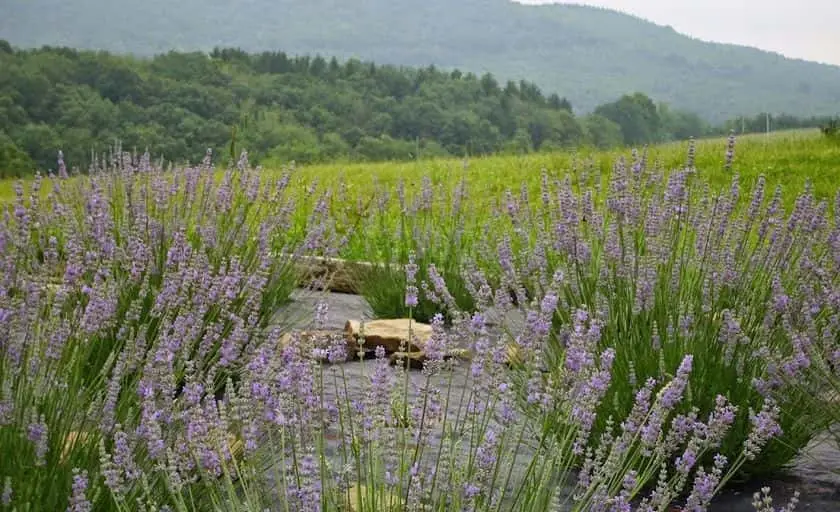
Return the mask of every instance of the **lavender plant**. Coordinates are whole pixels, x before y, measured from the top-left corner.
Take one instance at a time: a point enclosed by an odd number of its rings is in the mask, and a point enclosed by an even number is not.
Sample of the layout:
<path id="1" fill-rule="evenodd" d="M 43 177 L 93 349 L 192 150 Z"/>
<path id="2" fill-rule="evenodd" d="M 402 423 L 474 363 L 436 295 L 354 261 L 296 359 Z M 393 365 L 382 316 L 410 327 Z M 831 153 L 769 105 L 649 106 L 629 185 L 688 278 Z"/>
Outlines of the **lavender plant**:
<path id="1" fill-rule="evenodd" d="M 773 359 L 785 360 L 785 370 L 803 384 L 814 379 L 802 370 L 808 366 L 807 347 L 821 339 L 816 332 L 785 327 L 782 315 L 791 296 L 801 296 L 818 314 L 828 302 L 816 303 L 807 276 L 814 265 L 823 270 L 820 278 L 836 284 L 838 272 L 829 262 L 829 237 L 836 237 L 826 221 L 826 203 L 818 203 L 807 188 L 788 216 L 782 209 L 779 188 L 767 203 L 764 179 L 760 177 L 747 204 L 742 201 L 738 174 L 733 174 L 730 190 L 714 194 L 694 164 L 693 145 L 686 166 L 667 174 L 650 165 L 645 154 L 634 152 L 632 162 L 618 161 L 605 187 L 584 174 L 553 182 L 545 172 L 540 203 L 535 207 L 516 206 L 510 209 L 513 229 L 497 239 L 497 252 L 484 260 L 497 262 L 507 288 L 525 301 L 548 289 L 554 275 L 559 281 L 546 366 L 554 379 L 562 378 L 571 348 L 570 330 L 577 308 L 588 306 L 601 325 L 600 347 L 615 349 L 614 378 L 599 407 L 600 416 L 592 435 L 611 434 L 606 417 L 626 417 L 649 382 L 661 382 L 680 375 L 686 353 L 694 355 L 683 399 L 664 403 L 643 438 L 649 444 L 663 436 L 658 427 L 669 422 L 669 415 L 712 414 L 721 395 L 736 407 L 728 436 L 721 438 L 720 453 L 732 462 L 744 456 L 743 447 L 755 427 L 773 433 L 773 440 L 762 453 L 747 455 L 738 477 L 772 472 L 784 466 L 818 433 L 828 427 L 824 401 L 806 400 L 808 392 L 800 386 L 782 386 L 771 396 L 762 384 L 773 371 Z M 729 140 L 724 170 L 732 172 L 735 138 Z M 711 451 L 702 462 L 714 464 Z"/>
<path id="2" fill-rule="evenodd" d="M 646 443 L 646 433 L 685 392 L 693 358 L 686 355 L 679 375 L 661 386 L 651 380 L 638 395 L 633 411 L 621 424 L 622 434 L 614 437 L 608 433 L 592 440 L 590 434 L 611 379 L 615 350 L 599 350 L 600 323 L 582 308 L 576 312 L 565 379 L 554 381 L 541 379 L 539 360 L 549 339 L 549 324 L 557 296 L 549 292 L 530 313 L 537 321 L 518 330 L 515 341 L 523 354 L 523 369 L 528 375 L 529 403 L 542 412 L 544 420 L 536 424 L 517 410 L 515 384 L 505 362 L 507 335 L 487 322 L 493 310 L 509 308 L 505 296 L 484 283 L 475 313 L 454 312 L 452 328 L 447 329 L 440 314 L 433 320 L 433 335 L 425 346 L 427 358 L 422 372 L 410 373 L 400 365 L 390 365 L 381 346 L 372 362 L 363 358 L 365 347 L 340 337 L 293 337 L 285 344 L 275 331 L 253 356 L 238 390 L 219 402 L 206 394 L 192 402 L 190 420 L 201 425 L 200 432 L 218 431 L 207 454 L 225 451 L 224 433 L 231 432 L 244 441 L 243 457 L 219 464 L 203 490 L 231 510 L 352 510 L 358 512 L 418 510 L 632 510 L 667 510 L 686 488 L 685 510 L 704 510 L 726 480 L 744 463 L 744 456 L 731 462 L 719 453 L 710 468 L 697 467 L 704 453 L 713 453 L 734 421 L 734 406 L 718 396 L 716 409 L 702 420 L 696 411 L 655 427 L 666 435 Z M 744 453 L 756 453 L 773 434 L 757 423 Z M 445 356 L 451 348 L 469 346 L 474 356 L 465 368 Z M 275 460 L 270 470 L 259 473 L 253 463 L 262 444 Z M 182 466 L 177 462 L 160 470 L 172 482 L 183 482 Z M 643 496 L 643 483 L 652 471 L 657 488 Z M 352 376 L 343 364 L 356 351 L 359 361 Z M 644 457 L 651 465 L 641 473 L 633 464 Z M 172 492 L 178 506 L 185 506 L 182 492 Z M 563 436 L 556 436 L 551 424 L 564 426 Z M 668 461 L 675 461 L 676 470 L 668 472 Z"/>
<path id="3" fill-rule="evenodd" d="M 821 225 L 820 236 L 826 240 L 818 247 L 806 248 L 795 275 L 775 274 L 772 283 L 772 305 L 763 320 L 763 325 L 773 335 L 791 340 L 795 350 L 791 353 L 768 353 L 768 374 L 756 383 L 763 392 L 773 396 L 782 396 L 791 388 L 798 390 L 801 400 L 811 407 L 820 408 L 825 414 L 829 423 L 827 432 L 840 447 L 840 326 L 840 285 L 837 278 L 840 262 L 837 255 L 840 248 L 840 193 L 835 197 L 833 226 L 827 226 L 821 217 L 810 217 L 811 224 Z M 800 199 L 796 209 L 805 209 L 805 199 Z M 809 219 L 809 212 L 802 216 Z"/>
<path id="4" fill-rule="evenodd" d="M 195 395 L 222 396 L 227 383 L 237 379 L 244 359 L 262 342 L 264 329 L 295 285 L 294 257 L 335 242 L 328 218 L 316 212 L 310 220 L 313 227 L 298 237 L 288 225 L 295 205 L 285 194 L 288 175 L 269 183 L 248 166 L 246 155 L 217 185 L 209 156 L 199 167 L 170 171 L 153 166 L 146 155 L 138 159 L 122 154 L 70 183 L 62 159 L 45 204 L 39 202 L 40 178 L 34 182 L 28 199 L 19 185 L 15 203 L 5 210 L 0 232 L 0 431 L 4 455 L 0 464 L 10 507 L 55 510 L 65 508 L 69 497 L 74 511 L 90 506 L 106 509 L 115 502 L 101 485 L 118 477 L 98 460 L 113 450 L 113 459 L 129 465 L 123 477 L 155 493 L 166 488 L 166 481 L 144 479 L 143 470 L 165 461 L 169 451 L 186 448 L 176 443 L 178 417 Z M 139 453 L 125 447 L 138 438 L 146 443 Z M 278 251 L 291 257 L 274 258 Z"/>

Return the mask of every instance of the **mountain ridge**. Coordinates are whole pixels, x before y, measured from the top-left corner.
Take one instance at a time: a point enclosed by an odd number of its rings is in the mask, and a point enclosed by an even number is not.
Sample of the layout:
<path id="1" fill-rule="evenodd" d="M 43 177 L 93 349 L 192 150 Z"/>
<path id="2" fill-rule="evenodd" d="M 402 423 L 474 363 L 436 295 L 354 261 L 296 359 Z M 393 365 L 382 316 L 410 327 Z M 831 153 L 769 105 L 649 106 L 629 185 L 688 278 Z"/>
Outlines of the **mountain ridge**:
<path id="1" fill-rule="evenodd" d="M 739 49 L 755 51 L 760 53 L 773 55 L 790 61 L 827 66 L 833 68 L 840 68 L 840 63 L 828 62 L 785 54 L 779 51 L 741 43 L 712 40 L 679 31 L 671 25 L 653 20 L 632 12 L 614 8 L 571 2 L 554 1 L 543 4 L 529 4 L 514 0 L 510 0 L 514 3 L 531 7 L 562 6 L 612 12 L 646 24 L 653 25 L 659 28 L 669 30 L 677 35 L 699 43 L 734 47 Z"/>
<path id="2" fill-rule="evenodd" d="M 436 67 L 481 73 L 491 71 L 500 81 L 524 79 L 536 83 L 547 93 L 555 92 L 570 99 L 578 111 L 588 111 L 625 93 L 640 91 L 677 108 L 695 111 L 711 122 L 765 111 L 803 115 L 834 115 L 840 103 L 840 66 L 815 63 L 752 47 L 703 41 L 677 32 L 674 28 L 618 11 L 575 4 L 524 5 L 506 0 L 428 0 L 422 3 L 410 0 L 371 0 L 353 3 L 333 0 L 245 0 L 232 5 L 220 0 L 183 0 L 176 4 L 155 0 L 140 4 L 118 0 L 11 0 L 0 20 L 0 36 L 19 46 L 58 45 L 152 56 L 172 49 L 208 51 L 215 47 L 239 47 L 248 51 L 282 50 L 291 54 L 372 60 L 376 63 Z"/>

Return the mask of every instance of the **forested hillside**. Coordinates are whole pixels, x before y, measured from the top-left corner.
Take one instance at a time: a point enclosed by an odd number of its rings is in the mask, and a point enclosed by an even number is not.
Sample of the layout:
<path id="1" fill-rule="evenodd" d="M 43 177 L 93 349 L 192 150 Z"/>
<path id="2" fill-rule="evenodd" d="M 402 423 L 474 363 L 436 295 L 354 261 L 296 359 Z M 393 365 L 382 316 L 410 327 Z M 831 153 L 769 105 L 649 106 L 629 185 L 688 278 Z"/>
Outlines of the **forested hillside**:
<path id="1" fill-rule="evenodd" d="M 365 160 L 403 159 L 443 155 L 463 156 L 502 152 L 520 153 L 589 144 L 604 147 L 632 142 L 701 136 L 707 129 L 697 116 L 663 109 L 641 94 L 604 108 L 604 115 L 575 116 L 567 99 L 544 94 L 533 84 L 525 81 L 501 83 L 488 74 L 482 76 L 424 68 L 400 68 L 357 61 L 287 56 L 283 53 L 248 54 L 238 50 L 218 50 L 210 54 L 174 52 L 146 59 L 59 48 L 19 51 L 0 41 L 0 172 L 18 173 L 53 167 L 58 149 L 62 149 L 68 161 L 85 169 L 92 151 L 102 152 L 118 139 L 126 149 L 151 150 L 153 154 L 174 161 L 198 160 L 209 146 L 227 155 L 231 144 L 248 150 L 254 162 L 269 156 L 285 161 L 309 162 L 342 159 Z"/>
<path id="2" fill-rule="evenodd" d="M 290 54 L 318 54 L 345 59 L 355 57 L 380 63 L 423 67 L 433 64 L 448 70 L 456 68 L 481 74 L 489 70 L 502 81 L 526 78 L 548 92 L 567 97 L 577 109 L 587 112 L 622 95 L 639 91 L 677 108 L 696 112 L 711 123 L 764 111 L 802 116 L 838 114 L 840 99 L 840 67 L 783 58 L 776 54 L 738 46 L 701 42 L 664 27 L 609 10 L 571 5 L 526 6 L 507 0 L 244 0 L 233 2 L 218 0 L 144 0 L 4 0 L 0 17 L 0 37 L 20 46 L 59 45 L 147 55 L 175 50 L 210 50 L 215 47 L 239 47 L 249 51 L 284 51 Z"/>

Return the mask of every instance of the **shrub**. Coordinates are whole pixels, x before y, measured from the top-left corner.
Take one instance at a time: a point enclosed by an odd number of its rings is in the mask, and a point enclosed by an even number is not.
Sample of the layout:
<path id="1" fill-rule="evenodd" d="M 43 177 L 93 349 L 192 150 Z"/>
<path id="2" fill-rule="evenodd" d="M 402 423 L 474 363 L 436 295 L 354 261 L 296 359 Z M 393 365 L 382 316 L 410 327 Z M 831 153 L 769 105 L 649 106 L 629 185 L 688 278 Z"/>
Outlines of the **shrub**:
<path id="1" fill-rule="evenodd" d="M 331 243 L 328 219 L 312 216 L 313 227 L 299 236 L 290 227 L 289 199 L 284 195 L 288 177 L 270 183 L 248 168 L 246 157 L 217 184 L 209 156 L 201 166 L 170 172 L 151 166 L 147 156 L 137 160 L 123 154 L 114 167 L 93 170 L 93 175 L 68 180 L 62 159 L 45 204 L 40 201 L 41 180 L 36 178 L 27 201 L 21 184 L 0 228 L 0 436 L 4 453 L 0 468 L 15 507 L 57 511 L 66 508 L 71 487 L 100 509 L 113 508 L 114 502 L 101 485 L 103 476 L 110 483 L 115 476 L 98 463 L 102 450 L 115 451 L 115 460 L 147 467 L 166 461 L 167 451 L 177 449 L 170 437 L 173 418 L 162 416 L 162 404 L 183 404 L 193 393 L 221 396 L 229 381 L 237 379 L 244 356 L 261 343 L 263 330 L 295 285 L 294 257 Z M 136 481 L 124 496 L 132 506 L 139 489 L 156 494 L 167 488 L 165 480 Z M 149 441 L 145 449 L 129 456 L 121 442 L 138 437 Z M 272 257 L 276 250 L 293 255 L 289 258 Z"/>
<path id="2" fill-rule="evenodd" d="M 707 416 L 715 409 L 718 396 L 724 396 L 738 409 L 731 429 L 719 451 L 730 461 L 739 460 L 756 415 L 765 408 L 778 409 L 780 432 L 761 454 L 743 461 L 739 477 L 768 474 L 786 465 L 828 423 L 823 403 L 806 400 L 801 387 L 783 386 L 771 397 L 761 384 L 772 370 L 771 357 L 788 361 L 787 370 L 804 383 L 809 380 L 801 354 L 804 346 L 815 342 L 816 333 L 788 328 L 778 302 L 786 297 L 801 296 L 801 300 L 812 301 L 815 295 L 802 286 L 813 265 L 823 270 L 820 277 L 823 282 L 837 283 L 838 272 L 828 262 L 827 242 L 836 235 L 825 219 L 826 207 L 805 190 L 788 216 L 782 209 L 780 189 L 767 204 L 763 177 L 757 181 L 749 204 L 743 204 L 737 173 L 728 192 L 713 194 L 693 164 L 693 145 L 687 166 L 667 175 L 649 165 L 645 155 L 635 153 L 631 162 L 617 161 L 605 191 L 589 184 L 587 176 L 568 177 L 551 188 L 546 174 L 538 218 L 513 217 L 516 225 L 532 225 L 534 229 L 519 231 L 518 240 L 501 235 L 496 256 L 504 272 L 505 285 L 525 299 L 542 297 L 548 286 L 557 286 L 556 307 L 546 365 L 553 379 L 563 379 L 572 345 L 575 311 L 587 306 L 600 327 L 600 347 L 615 349 L 614 378 L 599 409 L 600 415 L 592 434 L 609 435 L 607 418 L 626 418 L 649 384 L 676 376 L 686 353 L 694 356 L 684 399 L 673 407 L 674 414 Z M 730 140 L 725 169 L 731 169 L 735 139 Z M 657 430 L 646 432 L 647 442 L 657 439 Z M 520 253 L 511 249 L 514 243 L 526 249 Z M 531 211 L 522 204 L 516 211 Z"/>
<path id="3" fill-rule="evenodd" d="M 840 227 L 840 191 L 835 195 L 833 227 L 823 226 L 819 233 L 823 243 L 811 250 L 803 251 L 795 278 L 773 282 L 772 312 L 764 322 L 771 325 L 775 335 L 792 340 L 795 349 L 792 354 L 774 353 L 768 355 L 768 375 L 758 383 L 765 392 L 773 396 L 784 396 L 789 388 L 795 389 L 805 406 L 822 410 L 828 419 L 828 433 L 840 447 L 840 342 L 840 283 L 836 277 L 840 268 Z M 801 200 L 797 205 L 802 221 L 810 218 L 801 212 L 805 206 Z M 811 224 L 819 224 L 825 222 L 821 214 L 810 219 Z"/>

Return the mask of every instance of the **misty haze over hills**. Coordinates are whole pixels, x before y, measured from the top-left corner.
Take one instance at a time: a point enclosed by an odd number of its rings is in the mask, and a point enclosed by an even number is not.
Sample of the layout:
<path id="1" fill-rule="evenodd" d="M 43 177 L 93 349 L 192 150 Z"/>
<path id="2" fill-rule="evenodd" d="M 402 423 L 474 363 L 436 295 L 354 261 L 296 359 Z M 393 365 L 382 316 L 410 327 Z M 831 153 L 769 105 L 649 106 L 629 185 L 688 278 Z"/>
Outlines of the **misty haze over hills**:
<path id="1" fill-rule="evenodd" d="M 283 51 L 294 54 L 318 54 L 343 58 L 357 57 L 382 63 L 418 66 L 432 65 L 481 73 L 489 70 L 501 80 L 522 78 L 537 83 L 546 93 L 555 92 L 570 99 L 577 110 L 588 111 L 627 92 L 640 91 L 677 108 L 695 111 L 711 122 L 765 111 L 801 115 L 832 115 L 840 109 L 840 67 L 784 58 L 780 55 L 751 48 L 703 42 L 631 16 L 599 8 L 568 5 L 527 6 L 506 0 L 369 0 L 354 2 L 343 0 L 199 0 L 130 2 L 125 0 L 5 0 L 0 19 L 0 37 L 19 47 L 54 45 L 148 55 L 175 50 L 209 50 L 215 47 L 237 47 L 250 51 Z"/>

